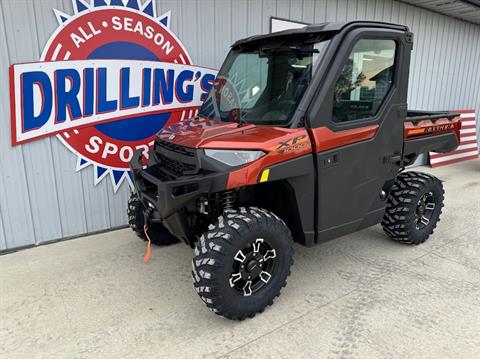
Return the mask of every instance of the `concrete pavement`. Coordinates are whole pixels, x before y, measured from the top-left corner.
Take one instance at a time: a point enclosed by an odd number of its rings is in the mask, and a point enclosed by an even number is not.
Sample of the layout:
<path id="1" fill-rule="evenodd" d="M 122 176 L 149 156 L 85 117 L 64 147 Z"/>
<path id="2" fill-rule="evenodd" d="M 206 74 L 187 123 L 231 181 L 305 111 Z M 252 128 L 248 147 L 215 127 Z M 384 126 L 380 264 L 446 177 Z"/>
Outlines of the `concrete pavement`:
<path id="1" fill-rule="evenodd" d="M 153 249 L 151 262 L 146 265 L 142 261 L 145 245 L 127 229 L 52 244 L 0 256 L 0 358 L 213 358 L 217 357 L 240 358 L 256 357 L 263 358 L 480 358 L 480 159 L 433 170 L 425 168 L 418 169 L 434 173 L 445 182 L 446 202 L 441 221 L 433 236 L 422 246 L 405 246 L 390 240 L 378 226 L 311 248 L 296 245 L 292 274 L 280 297 L 263 314 L 242 322 L 229 321 L 215 315 L 206 308 L 193 289 L 190 274 L 192 250 L 183 244 Z"/>

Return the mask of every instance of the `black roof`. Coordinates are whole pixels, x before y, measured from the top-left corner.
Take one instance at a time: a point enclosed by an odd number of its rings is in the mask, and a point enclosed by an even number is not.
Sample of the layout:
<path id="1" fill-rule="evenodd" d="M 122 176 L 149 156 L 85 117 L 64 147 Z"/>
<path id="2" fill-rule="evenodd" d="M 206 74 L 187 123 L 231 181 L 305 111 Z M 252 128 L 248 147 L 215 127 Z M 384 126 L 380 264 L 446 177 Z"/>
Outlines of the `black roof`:
<path id="1" fill-rule="evenodd" d="M 373 27 L 405 31 L 409 31 L 408 26 L 390 23 L 374 21 L 360 21 L 356 20 L 354 21 L 326 22 L 324 23 L 308 25 L 302 28 L 286 30 L 262 35 L 257 35 L 238 40 L 231 46 L 233 47 L 249 43 L 271 39 L 276 39 L 281 37 L 285 37 L 299 35 L 297 36 L 327 32 L 338 32 L 347 27 Z"/>

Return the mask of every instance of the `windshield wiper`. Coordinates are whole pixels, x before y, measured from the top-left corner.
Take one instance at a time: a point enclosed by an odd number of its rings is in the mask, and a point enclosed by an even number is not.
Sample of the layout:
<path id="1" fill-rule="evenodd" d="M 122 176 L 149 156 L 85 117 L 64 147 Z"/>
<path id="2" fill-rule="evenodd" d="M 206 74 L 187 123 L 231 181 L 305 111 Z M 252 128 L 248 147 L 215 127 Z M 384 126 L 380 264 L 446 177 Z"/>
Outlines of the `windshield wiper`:
<path id="1" fill-rule="evenodd" d="M 227 118 L 231 116 L 229 115 L 235 112 L 239 113 L 239 117 L 237 123 L 237 128 L 241 127 L 248 124 L 248 123 L 244 118 L 243 116 L 245 111 L 246 114 L 246 111 L 239 108 L 234 108 L 229 111 L 228 112 Z"/>

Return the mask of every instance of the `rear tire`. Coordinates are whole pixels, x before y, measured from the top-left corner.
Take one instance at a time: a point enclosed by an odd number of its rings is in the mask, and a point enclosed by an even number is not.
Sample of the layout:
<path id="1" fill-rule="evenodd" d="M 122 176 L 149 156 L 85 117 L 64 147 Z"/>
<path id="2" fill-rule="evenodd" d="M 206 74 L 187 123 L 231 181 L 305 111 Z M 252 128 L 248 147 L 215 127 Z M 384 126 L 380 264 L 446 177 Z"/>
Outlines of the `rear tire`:
<path id="1" fill-rule="evenodd" d="M 137 193 L 133 191 L 128 202 L 127 215 L 130 228 L 135 232 L 138 237 L 145 241 L 147 240 L 144 231 L 144 217 L 143 212 L 145 207 L 138 197 Z M 168 231 L 163 225 L 156 223 L 149 223 L 148 232 L 152 244 L 159 245 L 171 245 L 180 241 Z"/>
<path id="2" fill-rule="evenodd" d="M 382 223 L 383 228 L 386 233 L 395 240 L 402 243 L 418 245 L 426 241 L 433 232 L 436 226 L 442 211 L 444 196 L 444 192 L 442 184 L 439 179 L 431 175 L 419 172 L 403 172 L 397 178 L 392 187 L 390 194 L 388 198 L 387 207 Z"/>
<path id="3" fill-rule="evenodd" d="M 290 268 L 293 262 L 293 241 L 290 231 L 284 222 L 274 214 L 266 210 L 253 207 L 227 211 L 220 217 L 215 225 L 211 225 L 207 231 L 196 244 L 194 257 L 192 263 L 192 274 L 194 286 L 200 297 L 211 310 L 220 315 L 229 319 L 242 320 L 263 311 L 265 307 L 272 304 L 275 297 L 280 295 L 281 288 L 286 285 L 286 279 L 290 273 Z"/>

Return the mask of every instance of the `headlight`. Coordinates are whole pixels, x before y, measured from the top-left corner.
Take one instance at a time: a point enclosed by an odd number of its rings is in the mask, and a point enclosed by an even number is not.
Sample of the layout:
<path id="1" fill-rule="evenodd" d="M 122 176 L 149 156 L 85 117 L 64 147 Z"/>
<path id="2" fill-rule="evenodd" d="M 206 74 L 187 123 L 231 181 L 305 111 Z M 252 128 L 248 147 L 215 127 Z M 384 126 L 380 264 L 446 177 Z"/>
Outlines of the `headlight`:
<path id="1" fill-rule="evenodd" d="M 230 166 L 238 166 L 243 165 L 258 159 L 265 155 L 264 151 L 252 150 L 237 150 L 205 149 L 205 155 L 221 162 Z"/>

